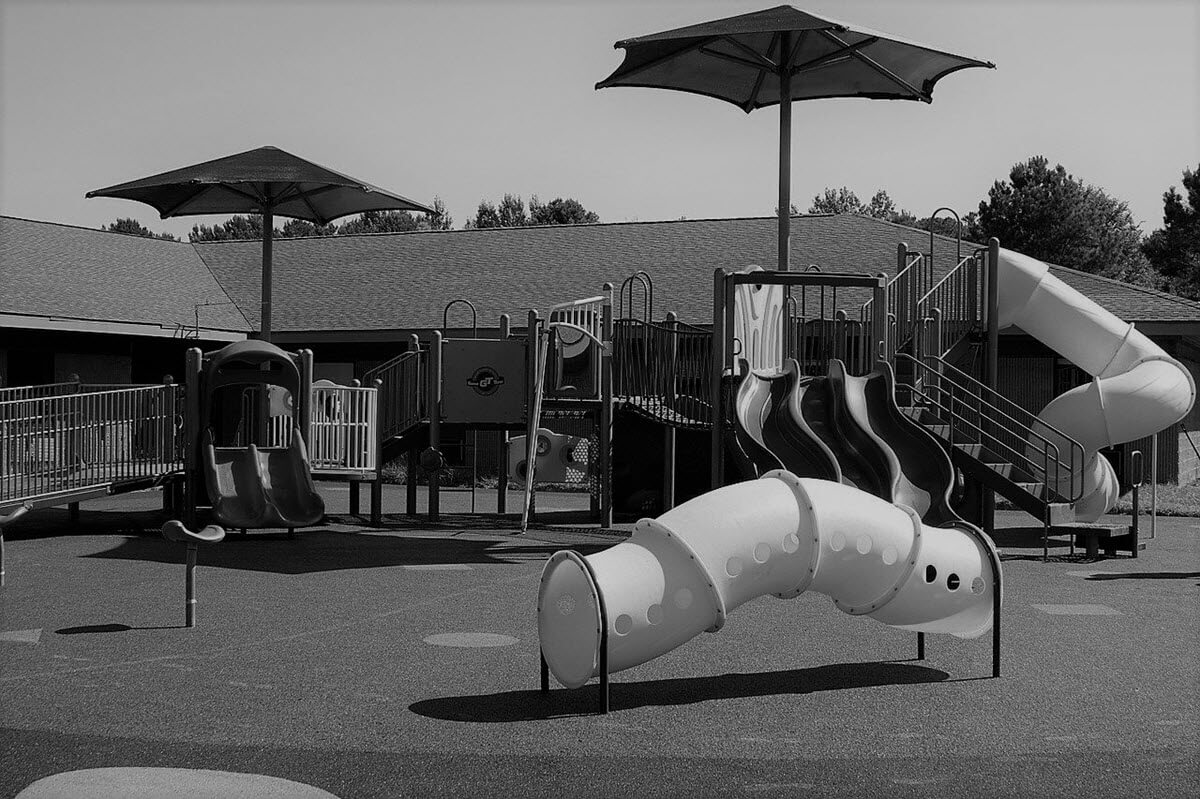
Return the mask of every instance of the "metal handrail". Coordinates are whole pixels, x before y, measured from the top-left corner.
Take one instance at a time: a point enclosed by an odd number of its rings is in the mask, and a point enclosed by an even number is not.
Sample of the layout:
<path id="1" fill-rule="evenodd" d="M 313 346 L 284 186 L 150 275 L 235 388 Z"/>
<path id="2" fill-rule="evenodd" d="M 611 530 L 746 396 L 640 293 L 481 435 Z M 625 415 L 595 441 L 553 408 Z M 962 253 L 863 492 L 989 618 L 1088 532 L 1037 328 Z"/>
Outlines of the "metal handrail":
<path id="1" fill-rule="evenodd" d="M 712 391 L 711 382 L 712 334 L 709 330 L 678 322 L 654 323 L 636 319 L 622 319 L 614 321 L 613 338 L 613 394 L 656 415 L 668 415 L 684 423 L 699 426 L 712 424 L 709 401 Z"/>
<path id="2" fill-rule="evenodd" d="M 928 356 L 925 360 L 934 361 L 935 366 L 905 353 L 898 356 L 914 364 L 914 379 L 908 388 L 931 405 L 945 412 L 949 428 L 948 438 L 953 444 L 955 429 L 976 433 L 981 444 L 986 440 L 993 445 L 999 455 L 1008 455 L 1010 463 L 1023 469 L 1036 479 L 1040 474 L 1049 498 L 1052 493 L 1068 504 L 1078 501 L 1082 495 L 1082 469 L 1084 465 L 1083 446 L 1071 437 L 939 357 Z M 954 407 L 974 410 L 980 421 L 972 420 Z M 1021 441 L 1022 449 L 1005 440 L 1002 436 Z M 954 389 L 967 396 L 955 398 Z M 1063 490 L 1064 480 L 1070 480 L 1067 489 Z M 924 373 L 917 378 L 917 369 Z"/>
<path id="3" fill-rule="evenodd" d="M 385 439 L 400 436 L 421 422 L 428 406 L 426 385 L 422 377 L 427 367 L 428 349 L 413 349 L 401 354 L 366 372 L 363 378 L 364 384 L 379 380 L 378 399 L 380 414 L 380 436 Z"/>
<path id="4" fill-rule="evenodd" d="M 0 388 L 0 402 L 36 399 L 44 397 L 59 396 L 78 393 L 80 389 L 80 380 L 69 380 L 62 382 L 45 384 Z"/>
<path id="5" fill-rule="evenodd" d="M 942 357 L 964 336 L 979 325 L 982 319 L 982 282 L 978 278 L 978 254 L 962 259 L 917 300 L 914 306 L 914 317 L 919 334 L 915 354 L 919 357 L 928 354 Z M 931 322 L 935 328 L 936 347 L 929 351 L 927 328 Z M 945 333 L 947 329 L 953 330 L 952 341 L 947 342 Z"/>
<path id="6" fill-rule="evenodd" d="M 913 324 L 906 324 L 909 309 L 913 307 L 913 302 L 901 302 L 902 295 L 911 300 L 915 290 L 912 286 L 915 273 L 917 287 L 928 284 L 930 278 L 926 271 L 918 268 L 926 259 L 924 254 L 917 252 L 908 254 L 905 266 L 888 279 L 885 289 L 885 307 L 884 312 L 888 321 L 888 334 L 885 353 L 879 353 L 884 360 L 891 362 L 901 345 L 911 337 Z M 860 322 L 869 329 L 874 313 L 874 297 L 861 305 L 859 315 Z"/>
<path id="7" fill-rule="evenodd" d="M 182 468 L 182 452 L 180 412 L 183 407 L 183 387 L 173 383 L 151 386 L 76 393 L 0 402 L 0 504 L 90 489 L 127 481 L 154 480 Z"/>
<path id="8" fill-rule="evenodd" d="M 651 322 L 653 318 L 654 290 L 652 278 L 646 270 L 639 270 L 622 281 L 618 294 L 618 318 L 626 318 L 626 312 L 625 297 L 629 298 L 628 318 L 633 318 L 634 292 L 634 284 L 641 285 L 643 293 L 643 300 L 642 305 L 643 321 Z"/>

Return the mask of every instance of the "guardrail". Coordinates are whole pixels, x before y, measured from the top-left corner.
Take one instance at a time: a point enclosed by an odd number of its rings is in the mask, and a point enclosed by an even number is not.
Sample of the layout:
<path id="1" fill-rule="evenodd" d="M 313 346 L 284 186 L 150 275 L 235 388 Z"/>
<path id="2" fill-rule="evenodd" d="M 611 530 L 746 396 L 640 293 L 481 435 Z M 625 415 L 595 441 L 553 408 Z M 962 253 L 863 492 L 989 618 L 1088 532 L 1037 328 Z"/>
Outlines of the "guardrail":
<path id="1" fill-rule="evenodd" d="M 426 379 L 429 353 L 428 349 L 419 349 L 415 347 L 366 372 L 362 380 L 369 384 L 378 381 L 378 401 L 380 409 L 380 434 L 385 439 L 401 435 L 422 421 L 427 413 L 428 403 Z"/>
<path id="2" fill-rule="evenodd" d="M 978 254 L 962 259 L 932 287 L 916 301 L 914 318 L 918 327 L 915 353 L 918 358 L 927 355 L 942 357 L 963 338 L 982 325 L 983 315 L 983 285 L 980 260 Z"/>
<path id="3" fill-rule="evenodd" d="M 28 397 L 0 401 L 0 504 L 99 488 L 116 483 L 157 478 L 182 468 L 181 425 L 177 416 L 182 410 L 182 385 L 159 385 Z"/>
<path id="4" fill-rule="evenodd" d="M 945 436 L 953 444 L 977 443 L 1046 486 L 1046 501 L 1076 502 L 1082 497 L 1084 456 L 1082 445 L 1061 431 L 1040 420 L 1037 416 L 938 357 L 915 358 L 902 353 L 897 357 L 913 364 L 913 382 L 905 387 L 938 411 L 949 428 Z"/>
<path id="5" fill-rule="evenodd" d="M 378 464 L 378 437 L 377 433 L 379 393 L 376 387 L 314 385 L 312 389 L 309 440 L 305 442 L 311 470 L 315 475 L 375 472 Z M 290 443 L 294 420 L 290 413 L 271 414 L 267 425 L 264 446 L 285 447 Z M 242 391 L 242 425 L 239 429 L 238 442 L 243 445 L 249 443 L 247 420 L 253 420 L 261 404 L 259 387 L 248 387 Z"/>
<path id="6" fill-rule="evenodd" d="M 712 334 L 709 330 L 673 320 L 660 324 L 637 319 L 621 319 L 614 322 L 613 362 L 614 396 L 622 398 L 652 415 L 684 427 L 707 427 L 712 423 L 711 394 Z"/>

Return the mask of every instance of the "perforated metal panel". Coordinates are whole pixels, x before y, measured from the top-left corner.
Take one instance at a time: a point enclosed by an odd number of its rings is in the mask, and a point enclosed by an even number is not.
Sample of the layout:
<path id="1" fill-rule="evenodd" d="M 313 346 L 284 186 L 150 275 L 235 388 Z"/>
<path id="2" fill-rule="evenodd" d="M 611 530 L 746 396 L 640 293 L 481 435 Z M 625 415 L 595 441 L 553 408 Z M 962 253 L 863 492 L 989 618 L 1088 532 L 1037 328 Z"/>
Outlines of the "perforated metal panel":
<path id="1" fill-rule="evenodd" d="M 520 339 L 495 340 L 455 339 L 445 341 L 443 348 L 443 420 L 450 423 L 494 424 L 519 424 L 525 420 L 527 399 L 526 342 Z"/>

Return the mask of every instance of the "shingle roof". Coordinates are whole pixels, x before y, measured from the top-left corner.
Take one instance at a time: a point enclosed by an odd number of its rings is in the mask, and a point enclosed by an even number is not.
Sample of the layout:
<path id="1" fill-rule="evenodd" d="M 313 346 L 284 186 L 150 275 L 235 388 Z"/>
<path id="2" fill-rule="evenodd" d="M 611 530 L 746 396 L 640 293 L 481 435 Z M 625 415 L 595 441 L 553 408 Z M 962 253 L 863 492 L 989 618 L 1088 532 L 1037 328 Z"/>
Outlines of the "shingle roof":
<path id="1" fill-rule="evenodd" d="M 225 303 L 203 308 L 200 318 L 202 328 L 248 333 L 247 323 L 190 244 L 168 241 L 0 216 L 0 313 L 110 322 L 153 324 L 169 329 L 194 324 L 197 303 Z"/>
<path id="2" fill-rule="evenodd" d="M 685 321 L 701 324 L 711 321 L 712 274 L 715 267 L 771 266 L 775 260 L 775 218 L 769 217 L 403 233 L 276 240 L 274 250 L 274 327 L 281 332 L 384 330 L 439 327 L 447 301 L 468 297 L 479 309 L 481 326 L 494 326 L 500 313 L 510 313 L 514 326 L 521 326 L 530 307 L 545 311 L 552 303 L 598 295 L 604 282 L 619 283 L 642 269 L 654 279 L 656 318 L 673 309 Z M 258 328 L 261 243 L 248 241 L 183 244 L 0 216 L 0 313 L 191 326 L 197 303 L 236 301 L 237 305 L 212 305 L 201 310 L 202 327 L 242 332 Z M 819 264 L 824 271 L 894 272 L 898 242 L 906 241 L 915 249 L 928 250 L 929 233 L 862 216 L 845 214 L 794 217 L 792 231 L 793 269 Z M 1200 303 L 1055 266 L 1055 274 L 1120 317 L 1133 322 L 1200 322 Z M 937 263 L 953 263 L 955 241 L 935 236 Z M 964 254 L 975 246 L 964 242 Z"/>
<path id="3" fill-rule="evenodd" d="M 280 240 L 274 244 L 274 328 L 278 331 L 326 331 L 440 327 L 444 305 L 455 298 L 468 298 L 478 307 L 481 326 L 494 326 L 500 313 L 510 313 L 514 325 L 521 326 L 529 307 L 544 311 L 552 303 L 598 295 L 604 282 L 616 283 L 642 269 L 654 280 L 656 318 L 673 309 L 684 321 L 701 324 L 711 321 L 712 273 L 718 267 L 772 266 L 775 261 L 776 220 L 768 217 L 425 232 Z M 823 270 L 865 273 L 895 272 L 897 246 L 902 240 L 923 251 L 929 249 L 929 233 L 863 216 L 845 214 L 794 217 L 792 227 L 793 269 L 817 263 Z M 1054 273 L 1128 321 L 1200 321 L 1200 303 L 1054 266 Z M 257 242 L 217 242 L 196 244 L 197 252 L 254 325 L 258 323 L 260 247 Z M 955 240 L 939 236 L 934 238 L 937 263 L 947 266 L 954 262 Z M 966 255 L 976 246 L 964 241 L 962 251 Z"/>

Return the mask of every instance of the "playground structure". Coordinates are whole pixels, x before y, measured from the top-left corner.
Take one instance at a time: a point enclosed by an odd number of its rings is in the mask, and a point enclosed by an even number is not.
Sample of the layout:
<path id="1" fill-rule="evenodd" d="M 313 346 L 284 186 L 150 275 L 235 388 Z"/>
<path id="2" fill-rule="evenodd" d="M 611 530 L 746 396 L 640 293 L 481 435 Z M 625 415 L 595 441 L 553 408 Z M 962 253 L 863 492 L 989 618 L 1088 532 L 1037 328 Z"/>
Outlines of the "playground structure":
<path id="1" fill-rule="evenodd" d="M 638 665 L 670 651 L 704 631 L 717 632 L 735 607 L 764 594 L 791 599 L 810 589 L 830 595 L 839 609 L 851 615 L 867 615 L 893 627 L 972 638 L 994 629 L 994 674 L 999 668 L 1000 560 L 988 538 L 970 524 L 937 529 L 923 524 L 915 512 L 832 481 L 800 478 L 779 469 L 754 480 L 722 487 L 683 504 L 659 518 L 639 521 L 630 540 L 583 559 L 570 550 L 554 554 L 545 567 L 539 591 L 538 618 L 544 664 L 566 688 L 579 687 L 592 678 Z"/>
<path id="2" fill-rule="evenodd" d="M 1043 522 L 1043 548 L 1052 526 L 1076 532 L 1111 507 L 1117 482 L 1098 448 L 1151 434 L 1182 419 L 1195 401 L 1195 385 L 1185 368 L 1146 338 L 1052 276 L 1046 265 L 1001 249 L 996 241 L 956 261 L 940 274 L 934 270 L 932 233 L 929 253 L 912 253 L 900 245 L 895 276 L 715 270 L 709 392 L 712 490 L 655 519 L 642 519 L 630 540 L 587 558 L 568 550 L 553 555 L 543 573 L 538 606 L 543 691 L 551 673 L 568 688 L 601 678 L 601 710 L 608 710 L 608 674 L 655 658 L 705 630 L 716 632 L 731 609 L 766 592 L 785 598 L 811 588 L 831 594 L 840 609 L 918 632 L 918 656 L 923 657 L 926 631 L 972 637 L 993 630 L 993 676 L 999 675 L 1001 572 L 991 539 L 996 491 Z M 1057 397 L 1036 417 L 996 391 L 999 330 L 1014 323 L 1094 376 L 1092 383 Z M 1138 554 L 1137 526 L 1119 540 L 1109 537 L 1106 552 L 1122 546 Z M 726 486 L 727 454 L 746 476 L 760 479 Z M 972 525 L 952 505 L 958 485 L 955 467 L 964 475 L 969 499 L 957 503 Z M 674 396 L 654 403 L 704 408 L 699 399 Z"/>
<path id="3" fill-rule="evenodd" d="M 54 384 L 0 389 L 0 517 L 18 510 L 68 505 L 74 521 L 81 502 L 99 497 L 162 486 L 164 508 L 189 518 L 208 491 L 203 475 L 206 454 L 202 445 L 200 370 L 205 356 L 193 349 L 193 388 L 168 378 L 160 385 L 94 385 L 72 380 Z M 375 387 L 314 385 L 310 389 L 309 435 L 303 437 L 312 478 L 351 481 L 352 486 L 378 478 L 377 438 L 378 395 Z M 264 483 L 273 481 L 272 466 L 297 466 L 299 452 L 271 452 L 290 447 L 294 417 L 282 390 L 265 392 L 250 383 L 236 388 L 231 383 L 224 393 L 229 407 L 216 408 L 210 400 L 206 413 L 220 417 L 242 451 L 252 443 L 264 459 Z M 214 445 L 212 471 L 235 477 L 248 481 L 257 467 L 246 454 L 218 453 Z M 278 500 L 282 487 L 304 483 L 303 471 L 280 474 L 281 484 L 271 486 L 272 495 Z M 301 364 L 303 357 L 276 351 L 275 358 Z M 234 352 L 261 344 L 241 342 Z M 264 374 L 251 369 L 254 382 Z"/>
<path id="4" fill-rule="evenodd" d="M 413 335 L 405 352 L 367 372 L 364 378 L 378 383 L 381 398 L 380 449 L 388 459 L 403 454 L 407 460 L 407 514 L 416 514 L 419 471 L 425 471 L 428 488 L 428 513 L 433 520 L 440 516 L 441 469 L 448 463 L 442 451 L 449 432 L 473 436 L 480 431 L 499 431 L 497 513 L 507 513 L 509 476 L 524 482 L 523 523 L 527 524 L 534 507 L 534 480 L 585 483 L 590 487 L 592 515 L 603 525 L 610 524 L 608 443 L 609 415 L 612 405 L 602 327 L 611 316 L 611 294 L 554 305 L 545 317 L 531 310 L 524 335 L 513 334 L 508 315 L 501 315 L 496 338 L 481 337 L 474 305 L 467 299 L 452 300 L 443 311 L 443 330 L 434 330 L 425 342 Z M 470 337 L 447 337 L 449 309 L 461 303 L 471 311 Z M 554 419 L 585 420 L 594 433 L 586 436 L 568 435 L 553 431 Z"/>
<path id="5" fill-rule="evenodd" d="M 312 353 L 307 351 L 292 355 L 265 341 L 248 340 L 231 344 L 206 356 L 197 349 L 189 350 L 186 357 L 188 410 L 185 419 L 185 509 L 199 506 L 201 482 L 217 523 L 234 528 L 286 527 L 291 532 L 294 528 L 319 524 L 324 514 L 324 504 L 314 487 L 306 440 L 311 440 L 312 396 Z"/>
<path id="6" fill-rule="evenodd" d="M 776 468 L 858 484 L 855 475 L 877 475 L 870 492 L 926 511 L 954 500 L 956 512 L 989 530 L 993 491 L 1042 520 L 1044 533 L 1078 530 L 1112 490 L 1097 448 L 1168 425 L 1189 407 L 1194 390 L 1187 372 L 1137 332 L 1052 279 L 1043 266 L 993 246 L 934 260 L 932 234 L 929 253 L 899 247 L 892 276 L 720 269 L 714 275 L 713 328 L 690 326 L 669 313 L 656 322 L 651 277 L 641 272 L 601 295 L 552 307 L 544 317 L 532 310 L 522 335 L 502 316 L 497 338 L 481 338 L 473 313 L 470 338 L 433 333 L 364 376 L 365 386 L 230 387 L 216 403 L 173 383 L 119 388 L 67 385 L 6 389 L 0 396 L 0 514 L 27 503 L 34 508 L 153 485 L 190 486 L 187 506 L 203 505 L 208 486 L 197 479 L 208 455 L 202 431 L 214 423 L 230 435 L 214 442 L 209 471 L 236 482 L 274 484 L 273 464 L 289 496 L 311 498 L 304 471 L 288 468 L 307 459 L 310 478 L 349 480 L 354 514 L 361 482 L 372 483 L 372 520 L 381 516 L 381 464 L 407 452 L 409 479 L 406 511 L 415 514 L 418 469 L 428 470 L 430 516 L 438 517 L 439 469 L 446 430 L 502 432 L 497 512 L 507 512 L 508 467 L 535 462 L 526 492 L 533 510 L 539 429 L 561 436 L 554 419 L 583 420 L 593 431 L 554 451 L 580 468 L 543 470 L 543 477 L 589 481 L 595 518 L 608 525 L 615 507 L 649 516 L 726 482 L 727 466 L 752 477 Z M 996 389 L 996 333 L 1009 322 L 1022 325 L 1096 375 L 1094 383 L 1056 400 L 1040 417 L 1003 398 Z M 783 414 L 791 386 L 805 386 L 794 403 L 844 410 L 831 436 L 797 435 L 813 425 L 804 413 Z M 711 470 L 704 484 L 677 485 L 676 439 L 693 443 L 708 436 L 708 463 L 690 453 L 685 466 Z M 644 435 L 614 449 L 611 431 L 633 417 L 660 430 L 662 461 L 642 455 L 658 443 Z M 259 523 L 292 526 L 268 498 L 249 499 Z M 833 453 L 835 442 L 852 440 L 850 420 L 872 465 Z M 656 469 L 622 478 L 612 463 L 623 458 Z M 762 417 L 756 422 L 738 408 L 755 386 Z M 756 434 L 770 456 L 744 468 Z M 778 456 L 790 445 L 820 456 L 808 462 Z M 950 458 L 954 480 L 949 479 L 931 440 Z M 241 491 L 217 487 L 223 509 Z M 922 477 L 904 464 L 916 462 L 940 475 Z M 1137 541 L 1116 538 L 1116 544 L 1137 553 Z M 917 449 L 892 441 L 899 434 L 913 440 Z M 200 385 L 200 365 L 188 372 Z M 265 374 L 250 364 L 249 378 Z"/>

